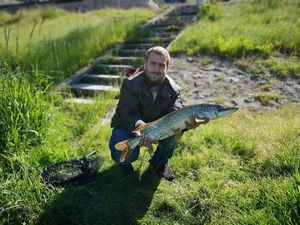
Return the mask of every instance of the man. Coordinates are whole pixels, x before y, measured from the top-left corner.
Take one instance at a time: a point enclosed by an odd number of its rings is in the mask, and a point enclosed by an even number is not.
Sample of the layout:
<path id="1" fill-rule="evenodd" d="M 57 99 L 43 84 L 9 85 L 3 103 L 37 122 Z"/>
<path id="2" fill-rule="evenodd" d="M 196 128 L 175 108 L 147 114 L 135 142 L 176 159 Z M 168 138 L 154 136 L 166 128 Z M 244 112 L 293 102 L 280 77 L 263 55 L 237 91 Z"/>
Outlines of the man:
<path id="1" fill-rule="evenodd" d="M 132 162 L 138 159 L 140 147 L 136 148 L 128 159 L 120 164 L 120 158 L 121 152 L 115 149 L 115 144 L 121 141 L 134 137 L 133 131 L 138 127 L 158 119 L 167 114 L 182 107 L 180 88 L 171 78 L 166 75 L 169 67 L 170 60 L 170 56 L 168 52 L 165 48 L 156 45 L 145 52 L 144 71 L 139 72 L 124 80 L 121 89 L 119 102 L 115 113 L 111 122 L 111 126 L 113 129 L 109 147 L 111 151 L 111 155 L 113 159 L 120 167 L 123 172 L 128 173 L 133 172 Z M 173 136 L 157 142 L 159 143 L 156 150 L 149 161 L 150 167 L 154 169 L 158 175 L 171 182 L 174 177 L 173 171 L 167 165 L 169 159 L 170 159 L 177 144 L 175 137 Z M 202 123 L 206 123 L 209 121 L 198 122 L 196 116 L 191 116 L 186 123 L 187 130 L 196 128 Z M 147 136 L 142 136 L 139 147 L 143 146 L 150 148 L 156 141 Z"/>

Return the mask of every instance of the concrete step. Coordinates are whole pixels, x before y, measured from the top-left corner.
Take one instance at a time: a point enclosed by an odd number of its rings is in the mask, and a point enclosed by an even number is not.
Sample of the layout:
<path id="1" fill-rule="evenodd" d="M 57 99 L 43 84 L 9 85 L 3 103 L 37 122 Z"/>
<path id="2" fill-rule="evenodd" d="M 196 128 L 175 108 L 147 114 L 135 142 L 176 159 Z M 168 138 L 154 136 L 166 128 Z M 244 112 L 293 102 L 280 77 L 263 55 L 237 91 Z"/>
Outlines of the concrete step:
<path id="1" fill-rule="evenodd" d="M 150 30 L 149 33 L 151 37 L 169 38 L 175 38 L 176 36 L 179 32 L 180 31 L 172 31 L 168 32 L 168 31 L 163 32 L 161 31 L 157 31 L 154 29 L 155 30 Z"/>
<path id="2" fill-rule="evenodd" d="M 141 66 L 142 65 L 144 60 L 143 57 L 127 57 L 129 56 L 124 57 L 113 56 L 106 58 L 101 61 L 102 64 L 110 64 L 114 65 L 116 64 L 131 65 L 137 67 Z M 128 47 L 127 45 L 124 45 L 120 48 L 122 49 L 135 49 L 131 47 L 133 46 L 129 46 L 129 48 Z M 145 50 L 146 52 L 146 49 Z"/>
<path id="3" fill-rule="evenodd" d="M 113 54 L 116 55 L 124 57 L 125 56 L 143 57 L 145 52 L 145 50 L 128 49 L 127 49 L 119 49 L 121 50 L 114 51 Z"/>
<path id="4" fill-rule="evenodd" d="M 96 101 L 92 99 L 80 98 L 65 98 L 64 101 L 69 103 L 84 104 L 94 104 L 95 102 Z"/>
<path id="5" fill-rule="evenodd" d="M 123 76 L 117 75 L 96 74 L 95 74 L 87 74 L 77 83 L 81 84 L 79 83 L 84 83 L 100 85 L 101 85 L 120 86 L 123 78 Z"/>
<path id="6" fill-rule="evenodd" d="M 174 24 L 179 22 L 186 23 L 184 24 L 192 22 L 192 21 L 197 17 L 193 15 L 191 16 L 171 16 L 163 20 L 160 21 L 163 21 L 161 22 L 166 21 L 170 23 L 174 23 Z"/>
<path id="7" fill-rule="evenodd" d="M 129 41 L 128 43 L 148 43 L 150 42 L 155 44 L 155 45 L 159 44 L 160 45 L 167 45 L 175 38 L 171 37 L 162 37 L 154 36 L 156 37 L 151 37 L 143 38 L 136 40 L 132 41 L 134 42 Z"/>
<path id="8" fill-rule="evenodd" d="M 183 7 L 179 7 L 168 14 L 168 16 L 179 15 L 196 15 L 198 12 L 198 6 L 181 6 Z"/>
<path id="9" fill-rule="evenodd" d="M 175 25 L 179 27 L 183 27 L 185 24 L 186 23 L 179 21 L 181 20 L 170 20 L 167 19 L 163 20 L 159 20 L 155 22 L 151 25 L 149 26 L 152 27 L 167 27 L 173 25 Z"/>
<path id="10" fill-rule="evenodd" d="M 142 49 L 146 50 L 154 46 L 154 44 L 152 43 L 135 43 L 137 44 L 133 43 L 125 43 L 120 47 L 123 49 Z"/>
<path id="11" fill-rule="evenodd" d="M 123 75 L 126 70 L 133 70 L 137 69 L 133 66 L 129 65 L 110 65 L 102 64 L 98 64 L 94 66 L 90 72 L 92 74 L 108 74 Z"/>
<path id="12" fill-rule="evenodd" d="M 120 89 L 118 87 L 107 85 L 103 85 L 85 84 L 76 84 L 70 86 L 72 92 L 77 96 L 92 96 L 98 93 L 112 91 L 116 92 Z"/>
<path id="13" fill-rule="evenodd" d="M 157 26 L 153 25 L 155 26 L 151 26 L 147 29 L 151 30 L 149 32 L 150 36 L 151 34 L 151 33 L 155 32 L 156 33 L 169 33 L 167 34 L 180 31 L 182 28 L 182 27 L 174 25 L 166 26 Z"/>

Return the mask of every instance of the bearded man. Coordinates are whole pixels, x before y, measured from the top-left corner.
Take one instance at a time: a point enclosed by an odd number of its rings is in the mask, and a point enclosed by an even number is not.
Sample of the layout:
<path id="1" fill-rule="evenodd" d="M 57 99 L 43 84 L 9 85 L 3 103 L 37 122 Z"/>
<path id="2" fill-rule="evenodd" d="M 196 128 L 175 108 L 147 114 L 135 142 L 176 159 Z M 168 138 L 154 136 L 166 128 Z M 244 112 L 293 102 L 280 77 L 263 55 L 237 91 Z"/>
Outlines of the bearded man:
<path id="1" fill-rule="evenodd" d="M 131 163 L 138 159 L 141 145 L 151 149 L 153 143 L 158 143 L 156 150 L 149 161 L 151 167 L 161 177 L 169 181 L 173 181 L 174 174 L 171 168 L 167 165 L 168 161 L 172 156 L 177 144 L 175 135 L 160 141 L 154 140 L 145 135 L 141 137 L 140 144 L 124 162 L 120 162 L 121 152 L 116 149 L 115 145 L 122 141 L 133 137 L 138 134 L 132 132 L 137 128 L 160 118 L 169 113 L 182 107 L 180 88 L 167 74 L 170 62 L 170 56 L 168 51 L 164 48 L 160 46 L 155 46 L 145 52 L 144 70 L 137 73 L 123 81 L 120 93 L 120 98 L 114 115 L 111 122 L 111 127 L 113 128 L 109 146 L 111 151 L 111 157 L 125 174 L 130 174 L 134 171 Z M 187 129 L 194 129 L 202 123 L 197 121 L 195 116 L 191 116 L 186 123 Z"/>

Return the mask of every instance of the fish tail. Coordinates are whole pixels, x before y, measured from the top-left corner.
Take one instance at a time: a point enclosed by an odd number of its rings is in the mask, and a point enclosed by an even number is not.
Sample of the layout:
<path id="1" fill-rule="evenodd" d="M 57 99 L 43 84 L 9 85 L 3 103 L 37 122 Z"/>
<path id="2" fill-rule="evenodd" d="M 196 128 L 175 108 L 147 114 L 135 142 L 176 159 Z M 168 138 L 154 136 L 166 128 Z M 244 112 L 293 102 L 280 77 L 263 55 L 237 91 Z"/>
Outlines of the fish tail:
<path id="1" fill-rule="evenodd" d="M 120 162 L 124 162 L 127 158 L 128 160 L 128 158 L 130 154 L 128 143 L 129 143 L 129 139 L 122 141 L 117 143 L 115 146 L 116 149 L 120 151 L 121 151 Z"/>
<path id="2" fill-rule="evenodd" d="M 117 143 L 115 146 L 116 149 L 120 151 L 124 151 L 128 150 L 128 147 L 129 139 L 122 141 Z"/>

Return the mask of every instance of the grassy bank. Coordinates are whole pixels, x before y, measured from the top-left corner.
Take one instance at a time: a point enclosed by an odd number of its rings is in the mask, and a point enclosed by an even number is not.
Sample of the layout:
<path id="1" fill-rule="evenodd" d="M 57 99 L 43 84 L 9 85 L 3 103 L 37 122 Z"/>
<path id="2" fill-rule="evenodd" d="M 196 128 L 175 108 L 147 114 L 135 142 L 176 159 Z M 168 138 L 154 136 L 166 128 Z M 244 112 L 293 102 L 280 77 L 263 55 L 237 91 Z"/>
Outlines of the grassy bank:
<path id="1" fill-rule="evenodd" d="M 300 157 L 299 127 L 300 123 L 298 115 L 299 105 L 286 106 L 262 114 L 240 111 L 231 117 L 211 122 L 200 129 L 186 133 L 180 143 L 170 164 L 176 173 L 176 180 L 171 184 L 165 181 L 160 182 L 147 170 L 149 154 L 143 150 L 139 161 L 134 164 L 136 174 L 128 178 L 124 177 L 113 164 L 107 147 L 111 129 L 106 125 L 94 124 L 100 118 L 108 105 L 114 103 L 113 99 L 103 107 L 100 96 L 98 104 L 79 108 L 75 105 L 62 105 L 52 108 L 52 113 L 55 124 L 42 146 L 32 149 L 26 153 L 15 154 L 8 158 L 1 155 L 1 162 L 9 160 L 10 173 L 1 173 L 1 209 L 1 223 L 8 224 L 34 223 L 45 224 L 186 224 L 293 224 L 300 219 L 298 210 L 300 177 L 298 169 Z M 45 188 L 39 178 L 39 172 L 43 167 L 56 161 L 82 155 L 80 148 L 85 152 L 95 147 L 106 160 L 99 173 L 94 179 L 80 185 L 54 189 Z"/>
<path id="2" fill-rule="evenodd" d="M 236 58 L 250 58 L 248 64 L 255 63 L 270 69 L 274 73 L 284 77 L 290 76 L 300 78 L 300 63 L 299 59 L 300 49 L 300 32 L 299 28 L 300 22 L 299 16 L 300 10 L 300 6 L 298 2 L 294 0 L 281 1 L 277 0 L 264 1 L 250 0 L 239 3 L 226 5 L 218 4 L 206 4 L 201 7 L 198 20 L 184 31 L 182 36 L 175 42 L 172 48 L 172 52 L 186 52 L 189 54 L 196 54 L 200 53 L 215 56 L 224 55 Z"/>
<path id="3" fill-rule="evenodd" d="M 93 58 L 94 48 L 106 49 L 110 44 L 122 41 L 125 36 L 141 20 L 130 17 L 135 10 L 119 11 L 107 10 L 83 14 L 74 14 L 50 9 L 50 12 L 34 11 L 34 16 L 23 13 L 22 17 L 0 14 L 1 27 L 6 37 L 1 43 L 2 51 L 7 67 L 0 70 L 0 203 L 0 224 L 179 224 L 294 224 L 300 220 L 299 211 L 299 198 L 300 178 L 299 171 L 300 151 L 299 130 L 300 124 L 299 115 L 300 105 L 288 105 L 266 112 L 256 113 L 240 110 L 231 117 L 212 121 L 198 129 L 185 133 L 170 163 L 176 174 L 176 180 L 171 183 L 157 180 L 147 168 L 149 155 L 142 149 L 140 160 L 134 163 L 136 173 L 130 177 L 123 176 L 110 158 L 108 145 L 111 129 L 108 124 L 102 125 L 100 121 L 106 111 L 116 103 L 115 94 L 98 95 L 95 99 L 97 103 L 89 105 L 80 105 L 64 102 L 61 96 L 48 91 L 51 87 L 51 81 L 61 79 L 73 70 Z M 87 182 L 63 188 L 49 189 L 40 181 L 40 173 L 44 167 L 59 161 L 82 156 L 92 149 L 97 149 L 99 154 L 105 158 L 104 163 L 96 177 Z M 27 32 L 22 42 L 15 33 L 15 28 Z M 115 26 L 111 33 L 106 32 L 109 26 Z"/>
<path id="4" fill-rule="evenodd" d="M 144 23 L 155 14 L 151 11 L 146 9 L 116 10 L 112 9 L 100 10 L 82 14 L 63 11 L 55 8 L 50 8 L 46 9 L 39 9 L 28 11 L 21 11 L 14 15 L 0 14 L 1 21 L 0 30 L 3 34 L 0 38 L 0 59 L 8 64 L 8 66 L 15 68 L 19 67 L 24 71 L 40 71 L 46 74 L 49 78 L 55 81 L 61 81 L 67 76 L 71 74 L 78 69 L 92 62 L 93 59 L 114 45 L 123 41 L 127 35 L 135 31 L 137 27 Z"/>
<path id="5" fill-rule="evenodd" d="M 10 114 L 11 123 L 7 125 L 8 119 L 5 124 L 8 128 L 6 130 L 6 134 L 16 134 L 14 135 L 22 134 L 22 130 L 10 129 L 15 127 L 26 130 L 31 130 L 34 135 L 28 136 L 32 133 L 23 136 L 19 135 L 19 140 L 9 138 L 5 136 L 1 135 L 1 140 L 5 140 L 7 144 L 4 149 L 1 145 L 0 160 L 0 186 L 1 190 L 0 199 L 0 224 L 36 224 L 40 215 L 44 212 L 45 204 L 59 194 L 62 190 L 52 190 L 45 188 L 40 179 L 40 173 L 44 167 L 58 161 L 75 157 L 81 157 L 93 148 L 97 148 L 99 151 L 99 146 L 86 146 L 83 148 L 80 144 L 80 139 L 90 128 L 98 125 L 105 112 L 115 104 L 114 94 L 101 95 L 94 99 L 97 103 L 89 105 L 81 105 L 64 102 L 60 95 L 49 94 L 43 98 L 46 98 L 47 111 L 36 114 L 34 113 L 45 108 L 40 107 L 42 100 L 40 96 L 32 97 L 30 102 L 38 101 L 39 104 L 30 110 L 30 104 L 26 104 L 21 98 L 15 100 L 15 105 L 28 105 L 27 110 L 21 110 L 17 113 Z M 41 123 L 47 120 L 47 123 L 43 123 L 41 127 L 32 127 L 35 121 Z M 1 114 L 1 127 L 4 118 Z M 42 122 L 40 116 L 45 119 Z M 46 133 L 41 133 L 41 131 L 46 131 Z M 23 94 L 24 98 L 28 97 Z"/>

